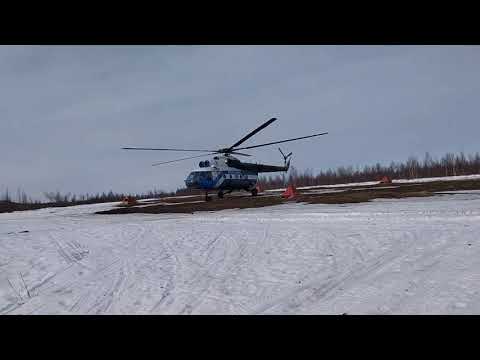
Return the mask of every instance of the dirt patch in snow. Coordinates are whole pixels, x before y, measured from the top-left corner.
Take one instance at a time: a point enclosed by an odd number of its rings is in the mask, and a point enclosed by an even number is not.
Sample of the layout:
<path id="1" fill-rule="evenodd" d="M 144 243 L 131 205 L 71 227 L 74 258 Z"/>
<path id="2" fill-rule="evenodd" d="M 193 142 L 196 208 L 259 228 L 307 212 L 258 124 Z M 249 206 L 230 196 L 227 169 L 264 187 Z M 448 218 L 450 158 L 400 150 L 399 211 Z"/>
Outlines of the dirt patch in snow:
<path id="1" fill-rule="evenodd" d="M 311 193 L 300 191 L 296 197 L 288 200 L 281 197 L 281 194 L 275 195 L 260 195 L 256 197 L 233 195 L 220 199 L 213 195 L 211 201 L 201 201 L 204 197 L 192 198 L 187 202 L 182 199 L 170 199 L 168 204 L 154 202 L 147 206 L 136 206 L 120 207 L 105 211 L 97 212 L 97 214 L 113 214 L 146 213 L 154 214 L 159 213 L 191 213 L 203 211 L 215 211 L 229 209 L 255 208 L 282 204 L 288 202 L 296 202 L 312 204 L 336 204 L 359 203 L 381 198 L 397 199 L 411 197 L 421 197 L 436 196 L 435 192 L 444 191 L 473 190 L 480 190 L 480 180 L 461 180 L 445 182 L 441 181 L 425 183 L 411 184 L 400 184 L 396 187 L 389 188 L 379 185 L 362 189 L 350 188 L 341 192 L 321 193 Z"/>

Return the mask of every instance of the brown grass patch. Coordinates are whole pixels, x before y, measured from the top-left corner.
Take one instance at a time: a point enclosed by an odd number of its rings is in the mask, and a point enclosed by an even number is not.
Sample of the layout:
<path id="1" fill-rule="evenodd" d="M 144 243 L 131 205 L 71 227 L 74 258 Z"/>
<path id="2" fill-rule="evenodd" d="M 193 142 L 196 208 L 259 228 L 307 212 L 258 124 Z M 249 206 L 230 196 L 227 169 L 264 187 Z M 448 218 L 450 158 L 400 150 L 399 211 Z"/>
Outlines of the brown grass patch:
<path id="1" fill-rule="evenodd" d="M 426 183 L 393 184 L 394 188 L 382 189 L 383 184 L 375 185 L 358 189 L 358 187 L 351 187 L 343 188 L 343 192 L 328 193 L 320 194 L 316 193 L 300 192 L 298 196 L 291 200 L 283 199 L 280 194 L 273 196 L 263 196 L 253 197 L 249 195 L 243 196 L 227 196 L 223 199 L 219 199 L 212 194 L 212 201 L 189 204 L 188 202 L 202 200 L 204 196 L 199 196 L 194 198 L 160 199 L 159 201 L 173 204 L 179 203 L 175 205 L 155 204 L 145 207 L 139 207 L 135 206 L 112 209 L 107 211 L 97 212 L 100 214 L 151 213 L 149 214 L 164 213 L 192 213 L 202 211 L 215 211 L 229 209 L 238 209 L 262 207 L 282 204 L 288 202 L 297 202 L 313 204 L 335 204 L 358 203 L 367 202 L 374 199 L 381 198 L 397 199 L 411 197 L 426 197 L 435 195 L 435 192 L 442 191 L 471 190 L 480 190 L 480 180 L 460 180 L 458 181 L 441 181 Z"/>

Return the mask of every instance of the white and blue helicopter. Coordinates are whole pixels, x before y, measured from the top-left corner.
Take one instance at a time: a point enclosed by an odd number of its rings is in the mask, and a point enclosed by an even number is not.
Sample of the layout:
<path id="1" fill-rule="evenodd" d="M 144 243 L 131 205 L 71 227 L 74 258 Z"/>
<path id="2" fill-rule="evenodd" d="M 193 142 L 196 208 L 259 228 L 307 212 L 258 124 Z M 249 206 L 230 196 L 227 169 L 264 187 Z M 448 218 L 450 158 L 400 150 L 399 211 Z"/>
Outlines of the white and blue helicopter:
<path id="1" fill-rule="evenodd" d="M 208 156 L 215 155 L 211 160 L 207 160 L 199 162 L 199 168 L 191 172 L 185 180 L 186 187 L 192 189 L 200 189 L 205 191 L 205 201 L 211 200 L 207 193 L 217 191 L 219 198 L 223 198 L 225 194 L 235 191 L 246 191 L 251 192 L 252 196 L 256 196 L 258 192 L 256 187 L 259 173 L 278 172 L 287 172 L 289 169 L 292 152 L 286 155 L 279 149 L 284 159 L 284 166 L 278 166 L 243 162 L 231 155 L 246 156 L 252 156 L 238 151 L 239 150 L 245 150 L 287 142 L 310 138 L 328 134 L 327 132 L 257 145 L 243 147 L 239 147 L 244 142 L 277 120 L 276 118 L 272 118 L 245 136 L 230 147 L 216 150 L 183 149 L 169 148 L 124 147 L 125 150 L 166 151 L 187 152 L 203 152 L 204 154 L 196 156 L 161 162 L 152 165 L 154 166 Z"/>

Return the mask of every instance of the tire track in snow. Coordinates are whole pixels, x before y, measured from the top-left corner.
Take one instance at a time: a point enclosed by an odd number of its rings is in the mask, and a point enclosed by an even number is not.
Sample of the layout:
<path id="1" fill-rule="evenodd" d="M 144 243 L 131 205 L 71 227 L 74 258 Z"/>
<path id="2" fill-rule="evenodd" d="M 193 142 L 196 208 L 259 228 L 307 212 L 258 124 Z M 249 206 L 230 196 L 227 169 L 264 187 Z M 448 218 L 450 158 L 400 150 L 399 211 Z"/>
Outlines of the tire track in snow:
<path id="1" fill-rule="evenodd" d="M 401 248 L 396 246 L 367 262 L 358 264 L 345 272 L 337 275 L 330 276 L 326 279 L 319 280 L 320 282 L 314 280 L 286 294 L 281 296 L 272 302 L 263 305 L 257 308 L 254 312 L 256 314 L 261 314 L 278 307 L 287 309 L 281 312 L 292 312 L 297 308 L 301 306 L 305 308 L 312 304 L 317 303 L 340 288 L 344 289 L 358 282 L 362 279 L 386 267 L 402 255 Z"/>
<path id="2" fill-rule="evenodd" d="M 227 251 L 227 247 L 223 247 L 223 251 L 215 259 L 214 254 L 219 247 L 216 245 L 220 244 L 218 240 L 223 236 L 224 231 L 220 231 L 214 238 L 207 243 L 201 256 L 206 258 L 201 270 L 200 268 L 199 270 L 191 281 L 192 286 L 195 284 L 195 288 L 200 288 L 197 290 L 190 290 L 190 293 L 183 307 L 179 313 L 182 314 L 190 314 L 198 308 L 203 302 L 212 284 L 216 278 L 214 274 L 216 274 L 220 272 L 221 265 L 225 263 L 225 256 Z"/>

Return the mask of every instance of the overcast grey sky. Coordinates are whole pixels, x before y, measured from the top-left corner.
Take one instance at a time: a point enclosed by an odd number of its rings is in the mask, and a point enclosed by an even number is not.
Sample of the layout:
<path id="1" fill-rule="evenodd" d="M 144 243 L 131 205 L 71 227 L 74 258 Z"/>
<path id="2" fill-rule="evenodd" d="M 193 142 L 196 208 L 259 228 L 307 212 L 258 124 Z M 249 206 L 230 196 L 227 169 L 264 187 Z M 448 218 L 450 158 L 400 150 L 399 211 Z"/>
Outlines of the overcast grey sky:
<path id="1" fill-rule="evenodd" d="M 182 157 L 184 153 L 132 152 L 121 150 L 122 146 L 202 147 L 213 148 L 231 145 L 246 133 L 270 118 L 277 117 L 278 121 L 248 141 L 246 145 L 327 131 L 330 135 L 283 145 L 285 150 L 294 152 L 292 164 L 299 169 L 311 168 L 315 171 L 343 165 L 362 165 L 403 160 L 412 154 L 422 157 L 427 150 L 435 157 L 449 151 L 479 152 L 480 47 L 476 46 L 0 46 L 0 191 L 20 187 L 33 196 L 39 197 L 43 191 L 90 193 L 110 190 L 121 192 L 142 192 L 153 188 L 171 190 L 184 186 L 183 180 L 199 160 L 194 160 L 153 168 L 150 163 Z M 257 161 L 280 164 L 282 160 L 276 146 L 251 150 Z"/>

